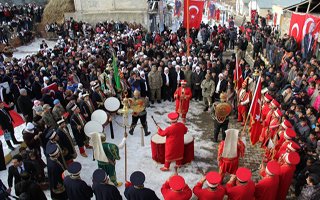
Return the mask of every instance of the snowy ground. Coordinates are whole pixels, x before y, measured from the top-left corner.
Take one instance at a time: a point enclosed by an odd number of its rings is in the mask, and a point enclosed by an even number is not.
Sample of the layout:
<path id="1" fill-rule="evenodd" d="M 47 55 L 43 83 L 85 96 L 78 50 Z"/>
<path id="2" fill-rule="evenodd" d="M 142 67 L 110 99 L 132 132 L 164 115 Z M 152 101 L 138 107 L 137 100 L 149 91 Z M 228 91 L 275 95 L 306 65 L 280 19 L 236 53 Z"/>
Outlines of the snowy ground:
<path id="1" fill-rule="evenodd" d="M 152 160 L 151 147 L 151 136 L 146 137 L 144 138 L 145 146 L 141 146 L 141 131 L 140 126 L 137 126 L 133 136 L 129 135 L 127 141 L 128 174 L 128 180 L 131 173 L 137 170 L 143 171 L 146 176 L 145 186 L 153 189 L 160 198 L 162 197 L 160 190 L 162 185 L 174 172 L 173 168 L 174 164 L 171 165 L 171 170 L 168 172 L 161 172 L 159 168 L 163 166 Z M 187 126 L 189 130 L 188 133 L 193 135 L 195 139 L 194 145 L 195 153 L 195 157 L 206 157 L 211 155 L 211 153 L 203 148 L 213 146 L 212 142 L 201 141 L 200 138 L 203 133 L 199 129 L 195 124 L 195 116 L 199 115 L 203 108 L 198 104 L 200 103 L 191 102 L 188 118 Z M 147 109 L 148 113 L 148 120 L 149 130 L 154 134 L 156 134 L 156 127 L 151 118 L 152 114 L 157 122 L 159 122 L 161 127 L 164 128 L 168 126 L 167 113 L 174 111 L 174 103 L 165 101 L 161 104 L 157 104 Z M 190 187 L 193 187 L 201 177 L 201 175 L 198 171 L 197 164 L 201 168 L 209 168 L 208 164 L 203 162 L 196 163 L 192 162 L 191 164 L 185 166 L 179 170 L 179 174 L 183 176 Z M 91 179 L 93 171 L 97 168 L 97 162 L 92 160 L 92 150 L 87 150 L 88 158 L 84 158 L 79 155 L 76 160 L 83 164 L 81 176 L 88 184 L 91 184 Z M 115 138 L 111 140 L 109 126 L 105 127 L 105 132 L 107 135 L 108 142 L 118 144 L 121 142 L 125 130 L 117 124 L 122 124 L 122 116 L 115 116 L 116 123 L 113 123 L 115 134 Z M 117 162 L 116 169 L 118 181 L 125 182 L 124 149 L 120 149 L 121 160 Z M 7 186 L 7 171 L 0 172 L 0 177 Z M 20 130 L 16 129 L 17 136 L 21 141 L 21 126 Z M 118 188 L 123 195 L 124 185 Z M 45 192 L 49 197 L 49 190 Z"/>

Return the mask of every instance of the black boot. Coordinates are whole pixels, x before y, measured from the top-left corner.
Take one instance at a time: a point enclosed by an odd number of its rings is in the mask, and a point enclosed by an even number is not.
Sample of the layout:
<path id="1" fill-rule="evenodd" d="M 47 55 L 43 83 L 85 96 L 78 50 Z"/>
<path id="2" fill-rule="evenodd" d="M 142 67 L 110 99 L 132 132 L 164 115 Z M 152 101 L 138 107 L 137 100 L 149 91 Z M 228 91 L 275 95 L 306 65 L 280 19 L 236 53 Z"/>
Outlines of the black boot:
<path id="1" fill-rule="evenodd" d="M 7 146 L 8 144 L 9 149 L 13 151 L 15 149 L 11 143 L 11 141 L 9 139 L 7 142 L 6 140 Z"/>
<path id="2" fill-rule="evenodd" d="M 130 135 L 133 135 L 134 130 L 136 125 L 131 125 L 129 132 Z"/>
<path id="3" fill-rule="evenodd" d="M 148 131 L 148 126 L 147 125 L 143 125 L 143 127 L 145 135 L 146 136 L 150 135 L 151 133 L 152 132 Z"/>

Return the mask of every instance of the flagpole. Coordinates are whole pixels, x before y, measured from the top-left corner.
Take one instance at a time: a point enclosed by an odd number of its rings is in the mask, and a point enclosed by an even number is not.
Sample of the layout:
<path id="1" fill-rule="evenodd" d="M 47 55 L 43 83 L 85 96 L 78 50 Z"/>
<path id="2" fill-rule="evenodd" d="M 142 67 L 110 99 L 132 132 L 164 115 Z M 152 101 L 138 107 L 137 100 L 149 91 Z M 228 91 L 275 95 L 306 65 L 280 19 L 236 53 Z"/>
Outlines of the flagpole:
<path id="1" fill-rule="evenodd" d="M 185 9 L 187 13 L 186 12 L 187 18 L 187 40 L 186 38 L 187 46 L 187 57 L 191 56 L 190 55 L 190 44 L 189 40 L 190 34 L 189 16 L 190 18 L 189 13 L 189 0 L 186 0 L 187 8 L 188 9 Z"/>
<path id="2" fill-rule="evenodd" d="M 252 106 L 254 102 L 255 101 L 252 101 L 250 106 L 249 111 L 247 115 L 246 119 L 243 129 L 242 133 L 243 132 L 244 132 L 246 128 L 247 123 L 250 116 L 249 116 L 252 109 Z M 257 83 L 258 83 L 256 86 L 253 98 L 253 100 L 255 99 L 258 87 L 261 77 L 261 75 L 260 75 Z"/>

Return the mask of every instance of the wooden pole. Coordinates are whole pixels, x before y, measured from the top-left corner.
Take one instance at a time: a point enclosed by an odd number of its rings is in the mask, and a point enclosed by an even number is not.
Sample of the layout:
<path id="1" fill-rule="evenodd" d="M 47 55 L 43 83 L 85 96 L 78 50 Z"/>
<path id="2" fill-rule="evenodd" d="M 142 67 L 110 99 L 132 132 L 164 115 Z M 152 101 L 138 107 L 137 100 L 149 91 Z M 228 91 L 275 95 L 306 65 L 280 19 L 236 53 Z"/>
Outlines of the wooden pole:
<path id="1" fill-rule="evenodd" d="M 124 152 L 125 150 L 125 181 L 127 181 L 127 145 L 125 141 Z M 127 135 L 126 131 L 126 127 L 127 127 L 125 123 L 125 134 L 124 132 L 125 136 Z"/>
<path id="2" fill-rule="evenodd" d="M 186 14 L 187 20 L 186 18 L 187 22 L 187 36 L 186 40 L 187 44 L 187 57 L 191 56 L 190 55 L 190 44 L 189 40 L 190 36 L 190 32 L 189 17 L 190 17 L 189 14 L 189 1 L 191 0 L 186 0 L 186 3 L 187 9 L 185 9 L 187 13 Z"/>

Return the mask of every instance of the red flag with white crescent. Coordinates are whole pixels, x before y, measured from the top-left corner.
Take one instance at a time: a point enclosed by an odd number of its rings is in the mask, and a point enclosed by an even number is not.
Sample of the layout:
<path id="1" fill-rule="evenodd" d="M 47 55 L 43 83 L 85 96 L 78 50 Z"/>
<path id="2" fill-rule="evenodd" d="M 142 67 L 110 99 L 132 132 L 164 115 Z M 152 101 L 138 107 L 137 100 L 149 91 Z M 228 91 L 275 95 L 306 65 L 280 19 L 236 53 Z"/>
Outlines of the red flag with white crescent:
<path id="1" fill-rule="evenodd" d="M 260 122 L 262 106 L 261 95 L 262 86 L 261 81 L 261 76 L 260 76 L 257 83 L 255 92 L 253 98 L 252 104 L 251 104 L 249 112 L 250 120 L 250 129 L 249 127 L 250 134 L 250 138 L 252 145 L 256 144 L 259 140 L 260 135 L 262 127 L 261 122 Z"/>
<path id="2" fill-rule="evenodd" d="M 189 28 L 192 28 L 199 29 L 202 19 L 203 12 L 204 6 L 204 1 L 186 0 L 184 0 L 184 18 L 183 23 L 184 21 L 184 27 L 187 28 L 187 17 L 189 17 Z M 189 8 L 187 5 L 187 1 L 189 1 Z"/>

